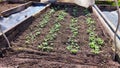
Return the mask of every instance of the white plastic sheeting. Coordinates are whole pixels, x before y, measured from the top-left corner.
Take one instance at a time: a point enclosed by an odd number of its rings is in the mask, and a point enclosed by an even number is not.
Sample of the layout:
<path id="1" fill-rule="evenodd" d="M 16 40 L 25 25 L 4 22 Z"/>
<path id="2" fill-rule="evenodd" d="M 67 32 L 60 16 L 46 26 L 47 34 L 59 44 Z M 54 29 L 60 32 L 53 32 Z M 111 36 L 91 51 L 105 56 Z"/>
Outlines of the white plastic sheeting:
<path id="1" fill-rule="evenodd" d="M 74 3 L 80 6 L 87 8 L 95 3 L 95 0 L 41 0 L 42 3 L 48 3 L 48 2 L 52 3 L 59 2 L 70 3 Z"/>
<path id="2" fill-rule="evenodd" d="M 41 5 L 41 4 L 38 6 L 39 5 L 35 6 L 31 6 L 24 10 L 17 13 L 13 14 L 8 17 L 1 17 L 0 20 L 0 25 L 2 25 L 2 30 L 4 31 L 8 30 L 17 25 L 21 23 L 21 21 L 23 21 L 33 15 L 37 13 L 42 10 L 45 6 L 46 5 Z"/>
<path id="3" fill-rule="evenodd" d="M 117 11 L 103 11 L 103 13 L 114 26 L 116 27 L 118 22 L 118 15 Z M 119 30 L 120 32 L 120 28 L 119 26 Z"/>
<path id="4" fill-rule="evenodd" d="M 94 5 L 95 1 L 96 0 L 73 0 L 75 4 L 76 4 L 83 7 L 87 8 L 92 5 Z"/>

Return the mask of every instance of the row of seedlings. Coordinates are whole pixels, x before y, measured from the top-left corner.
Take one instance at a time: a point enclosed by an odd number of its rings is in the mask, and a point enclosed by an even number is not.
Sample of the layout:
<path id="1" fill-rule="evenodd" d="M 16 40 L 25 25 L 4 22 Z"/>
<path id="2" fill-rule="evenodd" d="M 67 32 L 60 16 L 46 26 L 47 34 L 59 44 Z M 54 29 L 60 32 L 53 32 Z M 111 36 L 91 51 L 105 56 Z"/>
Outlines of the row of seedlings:
<path id="1" fill-rule="evenodd" d="M 104 44 L 104 40 L 103 40 L 99 37 L 98 36 L 95 32 L 96 29 L 95 24 L 96 24 L 94 20 L 90 17 L 88 15 L 87 21 L 86 19 L 88 27 L 87 32 L 89 35 L 89 45 L 92 50 L 93 53 L 98 54 L 100 53 L 100 49 L 103 44 Z"/>
<path id="2" fill-rule="evenodd" d="M 38 49 L 40 49 L 40 50 L 49 52 L 53 50 L 53 42 L 51 41 L 55 40 L 56 36 L 57 36 L 57 32 L 60 30 L 61 24 L 59 23 L 60 21 L 61 23 L 62 19 L 63 21 L 66 15 L 64 11 L 59 11 L 58 14 L 57 20 L 56 18 L 55 20 L 54 24 L 55 23 L 53 27 L 51 28 L 49 32 L 44 39 L 44 40 L 39 46 L 38 44 Z"/>
<path id="3" fill-rule="evenodd" d="M 78 23 L 78 19 L 74 17 L 71 19 L 71 20 L 69 28 L 71 29 L 72 35 L 68 40 L 67 46 L 66 49 L 72 54 L 77 54 L 77 52 L 78 52 L 80 48 L 77 42 L 76 37 L 78 36 L 79 32 L 78 31 L 79 27 L 77 23 Z M 72 15 L 75 16 L 77 16 L 78 10 L 77 6 L 76 8 L 75 6 L 72 11 Z"/>
<path id="4" fill-rule="evenodd" d="M 47 22 L 48 24 L 51 19 L 52 14 L 56 11 L 53 9 L 52 8 L 49 12 L 44 15 L 42 21 L 38 23 L 40 24 L 36 25 L 37 27 L 37 29 L 33 32 L 32 32 L 26 36 L 26 40 L 25 43 L 27 44 L 29 44 L 35 41 L 33 40 L 38 36 L 40 35 L 42 28 L 44 28 L 47 24 Z"/>
<path id="5" fill-rule="evenodd" d="M 78 23 L 77 25 L 78 19 L 76 18 L 72 18 L 71 21 L 69 29 L 70 27 L 72 34 L 72 35 L 68 40 L 67 47 L 65 48 L 69 51 L 70 51 L 71 54 L 77 54 L 77 52 L 78 52 L 80 48 L 76 40 L 77 35 L 79 34 L 78 30 L 79 28 Z"/>
<path id="6" fill-rule="evenodd" d="M 53 46 L 52 48 L 53 43 L 50 41 L 53 41 L 56 37 L 57 33 L 59 30 L 61 26 L 60 24 L 56 22 L 53 27 L 52 27 L 50 31 L 44 39 L 44 41 L 37 47 L 41 50 L 44 51 L 48 51 L 48 52 L 53 50 Z"/>

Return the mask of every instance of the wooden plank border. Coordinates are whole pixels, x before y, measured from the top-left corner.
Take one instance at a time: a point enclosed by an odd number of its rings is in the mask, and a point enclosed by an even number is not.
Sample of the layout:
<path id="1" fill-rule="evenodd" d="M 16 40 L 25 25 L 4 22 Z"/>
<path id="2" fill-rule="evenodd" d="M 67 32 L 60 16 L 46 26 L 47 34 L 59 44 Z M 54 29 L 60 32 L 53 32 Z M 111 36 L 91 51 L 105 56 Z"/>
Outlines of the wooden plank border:
<path id="1" fill-rule="evenodd" d="M 26 29 L 28 28 L 25 26 L 29 26 L 32 22 L 32 21 L 36 20 L 34 19 L 40 16 L 40 14 L 41 14 L 45 12 L 50 6 L 52 4 L 46 4 L 46 6 L 41 10 L 35 14 L 31 16 L 20 22 L 20 24 L 18 24 L 10 29 L 9 29 L 3 32 L 7 35 L 7 36 L 10 42 L 11 41 L 15 39 L 14 37 L 18 34 L 20 33 L 21 35 L 21 31 L 22 32 Z M 1 41 L 0 47 L 0 49 L 2 45 L 5 45 L 3 44 L 2 43 L 6 42 L 2 35 L 2 33 L 0 33 L 0 43 Z M 22 28 L 21 29 L 21 27 L 22 27 Z"/>
<path id="2" fill-rule="evenodd" d="M 6 17 L 12 14 L 23 10 L 30 6 L 33 2 L 31 1 L 29 2 L 28 2 L 24 4 L 11 8 L 7 10 L 1 12 L 1 16 Z"/>

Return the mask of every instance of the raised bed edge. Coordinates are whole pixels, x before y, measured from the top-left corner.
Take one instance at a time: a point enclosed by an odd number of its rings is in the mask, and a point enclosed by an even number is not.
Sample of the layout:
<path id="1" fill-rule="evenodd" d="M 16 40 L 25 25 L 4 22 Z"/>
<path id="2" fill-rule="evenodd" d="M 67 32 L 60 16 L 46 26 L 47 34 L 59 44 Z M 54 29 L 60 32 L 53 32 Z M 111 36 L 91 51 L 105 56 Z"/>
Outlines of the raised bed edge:
<path id="1" fill-rule="evenodd" d="M 31 16 L 31 17 L 35 18 L 39 16 L 39 14 L 44 13 L 42 12 L 46 11 L 46 9 L 52 4 L 46 4 L 46 5 L 42 10 L 35 14 Z M 19 25 L 21 24 L 17 24 L 17 25 L 13 27 L 10 29 L 4 31 L 3 34 L 4 32 L 5 33 Z M 30 18 L 29 16 L 28 18 L 27 18 L 23 21 L 21 21 L 21 23 Z M 0 33 L 0 37 L 2 34 L 2 33 Z M 19 6 L 18 5 L 18 7 L 19 7 Z"/>
<path id="2" fill-rule="evenodd" d="M 103 16 L 102 17 L 103 14 L 102 13 L 96 5 L 95 5 L 93 6 L 92 7 L 93 13 L 96 15 L 101 22 L 101 23 L 110 36 L 112 40 L 113 39 L 114 40 L 114 31 L 109 27 L 107 23 L 110 23 L 110 21 L 104 19 Z M 116 40 L 117 46 L 117 53 L 120 58 L 120 40 L 117 36 Z M 113 47 L 112 49 L 114 50 L 114 43 L 113 41 L 113 44 L 111 44 Z M 120 35 L 120 32 L 118 32 L 116 33 Z M 112 28 L 115 29 L 115 27 Z M 102 14 L 102 15 L 101 15 L 101 14 Z"/>

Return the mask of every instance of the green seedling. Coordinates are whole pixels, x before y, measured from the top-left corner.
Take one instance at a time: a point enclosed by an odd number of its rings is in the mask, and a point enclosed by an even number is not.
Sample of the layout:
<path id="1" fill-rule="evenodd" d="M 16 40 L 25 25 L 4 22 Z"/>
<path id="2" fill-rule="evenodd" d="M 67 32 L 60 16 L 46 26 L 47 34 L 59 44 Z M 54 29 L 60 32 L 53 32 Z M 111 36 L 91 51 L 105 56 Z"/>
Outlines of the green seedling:
<path id="1" fill-rule="evenodd" d="M 79 49 L 79 47 L 77 46 L 70 45 L 65 48 L 69 51 L 70 51 L 70 53 L 74 54 L 78 54 L 77 53 Z"/>
<path id="2" fill-rule="evenodd" d="M 87 22 L 89 26 L 93 24 L 95 24 L 95 22 L 91 19 L 93 18 L 88 17 L 87 20 Z"/>
<path id="3" fill-rule="evenodd" d="M 35 34 L 36 36 L 40 35 L 40 32 L 36 32 Z"/>
<path id="4" fill-rule="evenodd" d="M 46 51 L 49 52 L 53 50 L 53 47 L 47 46 L 48 47 L 44 47 L 43 46 L 42 51 Z"/>
<path id="5" fill-rule="evenodd" d="M 58 19 L 59 21 L 64 20 L 64 16 L 60 15 L 59 14 Z"/>
<path id="6" fill-rule="evenodd" d="M 90 41 L 95 41 L 96 40 L 95 36 L 89 36 L 89 41 L 92 42 Z"/>
<path id="7" fill-rule="evenodd" d="M 102 45 L 104 44 L 104 40 L 100 39 L 102 38 L 97 38 L 96 40 L 97 44 Z"/>
<path id="8" fill-rule="evenodd" d="M 92 49 L 95 49 L 96 45 L 97 46 L 95 42 L 90 42 L 89 45 Z"/>
<path id="9" fill-rule="evenodd" d="M 88 28 L 87 33 L 91 33 L 92 31 L 93 30 L 89 29 Z"/>
<path id="10" fill-rule="evenodd" d="M 92 31 L 95 31 L 95 27 L 90 27 L 90 25 L 87 31 L 89 34 L 94 32 Z"/>
<path id="11" fill-rule="evenodd" d="M 71 23 L 77 23 L 78 21 L 78 19 L 74 18 L 72 18 L 71 21 Z"/>
<path id="12" fill-rule="evenodd" d="M 45 46 L 39 45 L 38 48 L 41 49 Z"/>
<path id="13" fill-rule="evenodd" d="M 98 50 L 94 50 L 94 48 L 91 52 L 95 54 L 99 54 L 101 52 Z"/>
<path id="14" fill-rule="evenodd" d="M 92 52 L 96 54 L 98 54 L 100 50 L 100 47 L 98 45 L 97 46 L 95 42 L 93 42 L 89 43 L 89 44 L 92 49 Z"/>
<path id="15" fill-rule="evenodd" d="M 59 15 L 57 19 L 57 21 L 61 21 L 64 20 L 64 19 L 66 15 L 65 11 L 59 11 L 58 15 L 59 13 Z"/>
<path id="16" fill-rule="evenodd" d="M 49 52 L 53 50 L 53 47 L 50 47 L 48 42 L 42 42 L 42 44 L 38 46 L 38 50 L 39 48 L 40 50 Z"/>
<path id="17" fill-rule="evenodd" d="M 91 19 L 93 18 L 88 17 L 87 20 L 86 20 L 89 27 L 87 31 L 89 35 L 89 45 L 92 50 L 93 53 L 98 54 L 100 53 L 100 49 L 101 45 L 105 44 L 104 43 L 104 41 L 100 38 L 96 35 L 98 34 L 95 34 L 95 21 Z"/>
<path id="18" fill-rule="evenodd" d="M 49 11 L 49 15 L 55 12 L 55 9 L 54 8 Z"/>
<path id="19" fill-rule="evenodd" d="M 43 51 L 51 52 L 53 49 L 53 47 L 47 46 L 39 46 L 37 47 Z"/>
<path id="20" fill-rule="evenodd" d="M 25 43 L 28 44 L 30 43 L 30 40 L 26 40 Z"/>
<path id="21" fill-rule="evenodd" d="M 40 25 L 37 25 L 41 28 L 45 27 L 49 20 L 49 19 L 44 18 L 40 23 Z"/>
<path id="22" fill-rule="evenodd" d="M 30 34 L 26 36 L 26 40 L 25 43 L 28 44 L 34 41 L 35 35 L 34 36 L 31 32 Z"/>
<path id="23" fill-rule="evenodd" d="M 78 34 L 78 32 L 73 32 L 73 36 L 76 37 Z"/>
<path id="24" fill-rule="evenodd" d="M 46 26 L 46 25 L 49 21 L 52 14 L 53 13 L 56 11 L 53 9 L 51 9 L 48 13 L 44 15 L 43 20 L 39 23 L 41 24 L 37 26 L 41 28 L 42 28 Z"/>
<path id="25" fill-rule="evenodd" d="M 48 42 L 43 42 L 42 45 L 44 46 L 48 46 Z"/>
<path id="26" fill-rule="evenodd" d="M 27 34 L 25 43 L 28 44 L 29 44 L 31 39 L 29 35 L 28 36 Z"/>
<path id="27" fill-rule="evenodd" d="M 78 52 L 78 50 L 76 49 L 72 49 L 69 51 L 73 54 L 77 54 Z"/>

